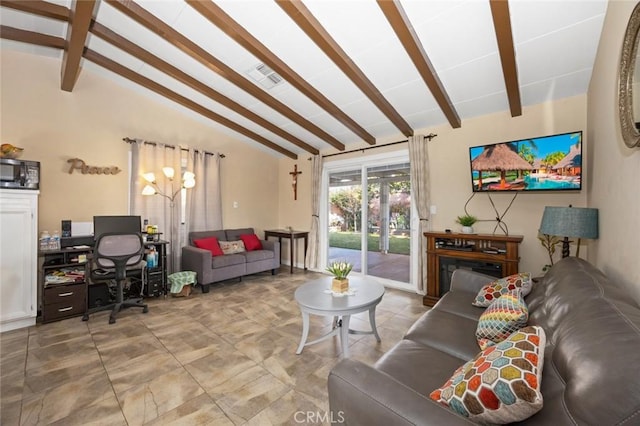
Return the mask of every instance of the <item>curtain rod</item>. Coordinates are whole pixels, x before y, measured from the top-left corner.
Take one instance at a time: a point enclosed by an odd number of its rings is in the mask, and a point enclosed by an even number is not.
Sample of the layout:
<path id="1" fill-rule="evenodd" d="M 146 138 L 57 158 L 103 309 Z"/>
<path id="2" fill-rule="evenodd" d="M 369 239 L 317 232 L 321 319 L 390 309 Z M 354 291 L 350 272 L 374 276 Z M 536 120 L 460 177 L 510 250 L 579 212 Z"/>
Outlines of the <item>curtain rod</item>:
<path id="1" fill-rule="evenodd" d="M 385 144 L 366 147 L 363 148 L 346 151 L 331 154 L 323 155 L 322 154 L 322 158 L 324 158 L 341 155 L 356 152 L 363 152 L 366 150 L 380 148 L 408 142 L 408 139 L 404 140 Z M 431 133 L 424 136 L 426 139 L 431 140 L 437 136 L 437 134 Z M 311 160 L 311 157 L 308 159 Z"/>
<path id="2" fill-rule="evenodd" d="M 167 148 L 174 149 L 177 147 L 173 145 L 147 141 L 143 141 L 144 144 L 153 145 L 153 146 L 160 145 L 161 145 Z M 124 137 L 123 140 L 125 143 L 129 143 L 129 144 L 138 142 L 135 138 Z M 198 152 L 202 152 L 206 155 L 215 155 L 217 154 L 210 152 L 196 149 L 193 151 Z M 218 153 L 221 159 L 226 157 L 223 153 Z M 186 148 L 178 147 L 183 151 L 190 151 Z"/>

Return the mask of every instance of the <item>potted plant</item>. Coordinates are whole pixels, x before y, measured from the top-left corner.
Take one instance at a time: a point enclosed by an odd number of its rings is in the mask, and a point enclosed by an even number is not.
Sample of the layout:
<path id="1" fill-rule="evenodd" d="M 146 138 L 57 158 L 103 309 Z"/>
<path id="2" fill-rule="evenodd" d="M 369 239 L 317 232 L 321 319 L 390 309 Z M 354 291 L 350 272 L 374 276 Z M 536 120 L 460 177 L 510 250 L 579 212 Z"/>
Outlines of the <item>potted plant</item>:
<path id="1" fill-rule="evenodd" d="M 347 276 L 352 271 L 353 266 L 350 262 L 344 261 L 335 261 L 330 263 L 326 270 L 331 273 L 334 277 L 332 284 L 332 291 L 338 293 L 343 293 L 348 291 L 349 284 Z"/>
<path id="2" fill-rule="evenodd" d="M 465 233 L 470 234 L 474 233 L 473 226 L 478 220 L 477 217 L 473 216 L 474 215 L 465 214 L 465 215 L 457 217 L 456 222 L 457 223 L 461 225 L 462 225 L 462 233 Z"/>

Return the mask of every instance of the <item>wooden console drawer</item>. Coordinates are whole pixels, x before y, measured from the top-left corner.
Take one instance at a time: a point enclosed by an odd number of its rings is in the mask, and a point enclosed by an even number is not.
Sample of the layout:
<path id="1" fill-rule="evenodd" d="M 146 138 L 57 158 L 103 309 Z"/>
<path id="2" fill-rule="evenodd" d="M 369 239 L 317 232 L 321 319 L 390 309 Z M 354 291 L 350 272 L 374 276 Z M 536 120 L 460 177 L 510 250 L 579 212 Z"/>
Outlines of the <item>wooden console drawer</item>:
<path id="1" fill-rule="evenodd" d="M 86 283 L 82 283 L 74 284 L 54 286 L 47 287 L 44 291 L 44 300 L 46 304 L 65 302 L 69 303 L 68 300 L 75 300 L 79 298 L 84 300 L 86 295 Z"/>
<path id="2" fill-rule="evenodd" d="M 43 322 L 48 322 L 64 318 L 82 315 L 85 311 L 84 302 L 72 304 L 70 303 L 61 303 L 50 305 L 46 305 L 44 308 L 43 318 Z"/>
<path id="3" fill-rule="evenodd" d="M 73 316 L 81 315 L 84 313 L 86 304 L 86 283 L 72 284 L 44 288 L 43 307 L 43 322 L 47 322 Z"/>

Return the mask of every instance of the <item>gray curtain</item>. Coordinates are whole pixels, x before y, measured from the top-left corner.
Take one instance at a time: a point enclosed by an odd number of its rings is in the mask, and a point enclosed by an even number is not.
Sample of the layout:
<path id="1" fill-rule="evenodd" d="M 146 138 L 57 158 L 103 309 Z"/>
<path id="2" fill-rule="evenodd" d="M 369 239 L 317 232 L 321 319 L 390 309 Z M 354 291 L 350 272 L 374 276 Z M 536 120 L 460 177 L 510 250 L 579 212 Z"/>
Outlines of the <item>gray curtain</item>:
<path id="1" fill-rule="evenodd" d="M 187 232 L 184 236 L 183 245 L 186 245 L 186 240 L 188 232 L 212 230 L 217 230 L 222 229 L 222 208 L 221 193 L 220 170 L 220 156 L 216 154 L 212 154 L 201 151 L 190 149 L 188 154 L 187 165 L 187 170 L 191 170 L 195 174 L 196 184 L 194 188 L 187 191 L 186 216 L 186 224 L 185 228 Z"/>
<path id="2" fill-rule="evenodd" d="M 180 210 L 181 205 L 179 193 L 171 200 L 174 194 L 179 190 L 181 182 L 181 150 L 177 147 L 172 147 L 156 143 L 145 143 L 141 140 L 131 144 L 132 162 L 130 189 L 130 210 L 132 215 L 139 215 L 153 225 L 157 225 L 162 239 L 168 241 L 167 254 L 169 259 L 168 274 L 180 269 L 179 256 L 181 251 L 179 237 Z M 156 177 L 156 182 L 161 193 L 166 195 L 142 196 L 142 190 L 147 183 L 141 175 L 149 172 L 153 172 Z M 167 180 L 161 169 L 166 166 L 174 168 L 175 174 L 173 181 Z"/>
<path id="3" fill-rule="evenodd" d="M 426 240 L 423 233 L 429 230 L 430 207 L 430 189 L 429 166 L 428 148 L 427 141 L 423 135 L 416 135 L 409 138 L 409 144 L 411 184 L 411 194 L 417 209 L 419 219 L 419 253 L 418 260 L 420 273 L 418 279 L 417 287 L 420 292 L 425 293 L 427 281 Z"/>
<path id="4" fill-rule="evenodd" d="M 309 235 L 309 246 L 307 254 L 306 262 L 310 269 L 318 269 L 319 255 L 319 239 L 320 233 L 319 224 L 320 202 L 322 171 L 323 160 L 321 155 L 314 155 L 312 158 L 312 167 L 311 196 L 312 208 L 311 225 Z"/>

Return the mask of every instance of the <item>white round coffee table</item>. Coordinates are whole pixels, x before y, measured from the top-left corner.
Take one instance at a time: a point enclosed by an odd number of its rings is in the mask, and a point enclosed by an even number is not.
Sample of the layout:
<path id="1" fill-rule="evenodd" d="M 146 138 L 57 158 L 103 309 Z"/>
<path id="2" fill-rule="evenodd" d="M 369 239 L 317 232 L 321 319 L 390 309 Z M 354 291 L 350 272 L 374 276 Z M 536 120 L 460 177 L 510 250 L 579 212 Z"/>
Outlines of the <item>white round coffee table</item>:
<path id="1" fill-rule="evenodd" d="M 332 277 L 328 276 L 304 284 L 295 291 L 295 299 L 301 310 L 303 322 L 303 332 L 296 354 L 300 354 L 305 346 L 317 343 L 339 334 L 341 342 L 342 352 L 345 358 L 349 357 L 348 342 L 348 334 L 373 334 L 378 342 L 382 341 L 377 332 L 375 320 L 375 309 L 382 299 L 385 290 L 382 285 L 372 280 L 355 277 L 349 277 L 349 291 L 348 295 L 337 296 L 327 291 L 331 289 Z M 332 331 L 325 335 L 311 342 L 306 342 L 309 331 L 309 314 L 334 317 Z M 366 332 L 349 329 L 350 315 L 369 310 L 369 316 L 371 331 Z"/>

